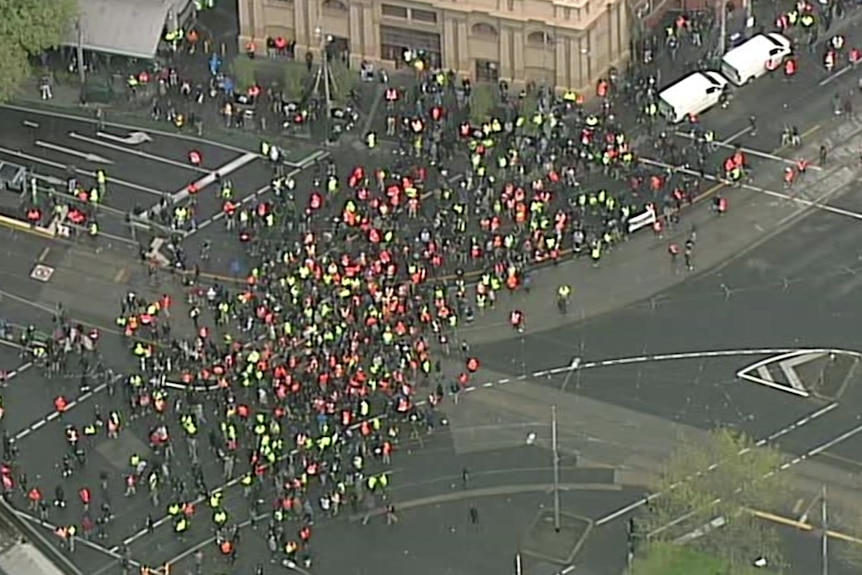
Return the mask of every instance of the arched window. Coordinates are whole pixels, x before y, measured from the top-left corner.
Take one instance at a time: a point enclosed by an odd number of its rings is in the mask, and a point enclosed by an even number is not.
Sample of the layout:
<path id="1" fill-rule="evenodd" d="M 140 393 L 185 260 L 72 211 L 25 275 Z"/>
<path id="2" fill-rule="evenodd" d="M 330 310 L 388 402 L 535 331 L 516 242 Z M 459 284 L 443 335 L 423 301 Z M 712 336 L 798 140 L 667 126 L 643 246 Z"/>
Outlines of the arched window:
<path id="1" fill-rule="evenodd" d="M 553 43 L 553 38 L 547 33 L 543 31 L 538 31 L 530 33 L 527 37 L 527 43 L 531 45 L 538 46 L 548 45 Z"/>
<path id="2" fill-rule="evenodd" d="M 471 32 L 473 35 L 485 37 L 497 37 L 498 35 L 497 29 L 493 25 L 482 22 L 472 25 Z"/>
<path id="3" fill-rule="evenodd" d="M 323 0 L 322 4 L 324 9 L 334 11 L 340 12 L 344 12 L 348 11 L 347 5 L 343 2 L 339 0 Z"/>

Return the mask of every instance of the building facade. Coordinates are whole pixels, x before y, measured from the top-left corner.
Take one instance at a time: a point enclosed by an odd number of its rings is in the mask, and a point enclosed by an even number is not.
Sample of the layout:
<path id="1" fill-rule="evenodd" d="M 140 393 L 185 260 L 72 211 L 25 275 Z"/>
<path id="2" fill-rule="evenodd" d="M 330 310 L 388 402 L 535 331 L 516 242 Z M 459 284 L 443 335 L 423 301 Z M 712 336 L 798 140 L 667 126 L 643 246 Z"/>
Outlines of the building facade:
<path id="1" fill-rule="evenodd" d="M 239 0 L 240 42 L 241 50 L 252 41 L 260 52 L 264 52 L 267 38 L 281 37 L 296 44 L 297 59 L 307 52 L 319 54 L 322 38 L 331 38 L 331 46 L 340 52 L 349 52 L 352 67 L 364 60 L 388 68 L 404 66 L 404 51 L 423 51 L 430 62 L 480 81 L 508 80 L 516 83 L 531 81 L 566 89 L 584 90 L 593 85 L 612 66 L 616 66 L 628 57 L 630 46 L 629 12 L 625 0 L 430 0 L 423 2 L 412 0 Z"/>

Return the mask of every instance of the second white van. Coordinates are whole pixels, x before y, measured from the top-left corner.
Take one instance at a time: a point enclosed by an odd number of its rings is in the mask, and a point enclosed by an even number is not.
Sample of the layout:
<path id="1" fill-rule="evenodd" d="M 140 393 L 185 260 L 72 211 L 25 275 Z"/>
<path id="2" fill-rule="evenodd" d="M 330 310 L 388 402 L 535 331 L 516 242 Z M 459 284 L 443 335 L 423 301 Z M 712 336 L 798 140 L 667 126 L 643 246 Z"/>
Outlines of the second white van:
<path id="1" fill-rule="evenodd" d="M 778 33 L 767 33 L 754 36 L 739 46 L 726 53 L 722 59 L 722 66 L 721 71 L 734 85 L 741 86 L 756 79 L 770 71 L 777 69 L 792 52 L 792 44 L 789 39 Z"/>
<path id="2" fill-rule="evenodd" d="M 699 115 L 718 103 L 728 84 L 727 79 L 717 72 L 711 71 L 693 73 L 666 88 L 659 94 L 658 108 L 660 113 L 671 123 L 678 123 L 690 117 Z"/>

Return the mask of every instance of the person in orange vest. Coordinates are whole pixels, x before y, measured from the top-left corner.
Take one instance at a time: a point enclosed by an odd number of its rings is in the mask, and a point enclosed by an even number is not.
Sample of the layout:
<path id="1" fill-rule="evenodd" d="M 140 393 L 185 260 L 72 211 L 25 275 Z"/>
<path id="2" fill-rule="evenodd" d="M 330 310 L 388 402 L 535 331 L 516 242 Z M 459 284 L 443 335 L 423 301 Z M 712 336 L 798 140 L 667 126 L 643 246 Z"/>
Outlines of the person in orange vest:
<path id="1" fill-rule="evenodd" d="M 61 414 L 65 412 L 68 408 L 68 403 L 64 396 L 60 395 L 54 399 L 54 406 L 56 411 Z"/>
<path id="2" fill-rule="evenodd" d="M 245 46 L 245 53 L 249 59 L 254 59 L 256 54 L 256 45 L 253 40 L 249 40 Z"/>
<path id="3" fill-rule="evenodd" d="M 862 50 L 856 48 L 851 49 L 849 54 L 849 58 L 851 65 L 855 67 L 862 59 Z"/>
<path id="4" fill-rule="evenodd" d="M 668 252 L 670 256 L 671 261 L 671 265 L 672 271 L 676 272 L 678 268 L 678 257 L 680 253 L 680 249 L 678 243 L 673 242 L 668 245 Z"/>
<path id="5" fill-rule="evenodd" d="M 805 158 L 799 158 L 796 163 L 796 168 L 799 175 L 802 176 L 806 173 L 809 163 Z"/>
<path id="6" fill-rule="evenodd" d="M 833 50 L 829 50 L 826 54 L 824 60 L 824 65 L 827 72 L 831 72 L 835 65 L 835 54 Z"/>
<path id="7" fill-rule="evenodd" d="M 787 78 L 792 77 L 796 72 L 797 67 L 794 59 L 790 58 L 785 61 L 784 68 L 784 73 Z"/>
<path id="8" fill-rule="evenodd" d="M 598 81 L 596 88 L 596 93 L 597 97 L 601 98 L 605 98 L 608 94 L 608 82 L 603 78 Z"/>
<path id="9" fill-rule="evenodd" d="M 784 176 L 783 178 L 785 187 L 790 188 L 794 181 L 796 176 L 796 172 L 792 166 L 786 166 L 784 170 Z"/>
<path id="10" fill-rule="evenodd" d="M 472 357 L 467 360 L 466 366 L 469 373 L 474 373 L 479 370 L 480 364 L 477 358 Z"/>

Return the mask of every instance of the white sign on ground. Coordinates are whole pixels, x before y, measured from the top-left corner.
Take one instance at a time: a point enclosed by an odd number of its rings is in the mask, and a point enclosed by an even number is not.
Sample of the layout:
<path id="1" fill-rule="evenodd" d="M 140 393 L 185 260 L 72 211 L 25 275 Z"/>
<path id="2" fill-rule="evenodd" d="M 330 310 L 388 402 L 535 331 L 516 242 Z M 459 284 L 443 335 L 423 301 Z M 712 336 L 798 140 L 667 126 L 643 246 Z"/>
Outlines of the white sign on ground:
<path id="1" fill-rule="evenodd" d="M 42 264 L 37 264 L 31 272 L 30 277 L 35 280 L 45 283 L 49 282 L 55 272 L 55 268 Z"/>

